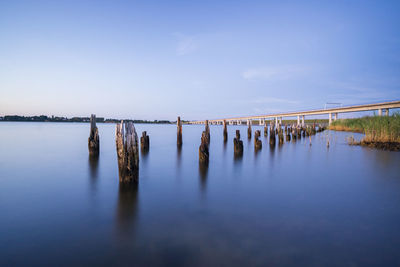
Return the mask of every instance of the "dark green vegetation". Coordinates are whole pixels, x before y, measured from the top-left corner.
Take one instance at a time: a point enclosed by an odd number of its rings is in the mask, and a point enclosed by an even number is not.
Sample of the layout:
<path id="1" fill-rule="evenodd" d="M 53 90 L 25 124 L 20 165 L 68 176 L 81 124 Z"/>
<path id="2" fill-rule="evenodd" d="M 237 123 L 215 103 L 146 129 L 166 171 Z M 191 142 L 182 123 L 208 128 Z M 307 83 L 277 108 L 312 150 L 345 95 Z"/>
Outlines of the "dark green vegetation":
<path id="1" fill-rule="evenodd" d="M 359 142 L 354 142 L 354 140 L 351 140 L 350 144 L 356 144 L 381 148 L 385 149 L 396 150 L 400 150 L 400 113 L 396 113 L 390 116 L 369 116 L 360 118 L 350 119 L 342 119 L 335 121 L 330 125 L 329 129 L 333 130 L 344 131 L 348 131 L 364 133 L 365 137 Z"/>
<path id="2" fill-rule="evenodd" d="M 0 121 L 15 121 L 38 122 L 90 122 L 90 118 L 88 117 L 75 117 L 69 118 L 65 117 L 45 116 L 47 115 L 35 116 L 25 116 L 11 115 L 7 115 L 3 117 L 0 117 Z M 165 120 L 156 120 L 152 121 L 144 120 L 135 120 L 125 119 L 123 120 L 127 122 L 130 121 L 134 123 L 140 123 L 165 124 L 169 124 L 172 122 Z M 97 117 L 96 120 L 97 123 L 118 123 L 122 120 L 114 119 L 106 119 Z"/>

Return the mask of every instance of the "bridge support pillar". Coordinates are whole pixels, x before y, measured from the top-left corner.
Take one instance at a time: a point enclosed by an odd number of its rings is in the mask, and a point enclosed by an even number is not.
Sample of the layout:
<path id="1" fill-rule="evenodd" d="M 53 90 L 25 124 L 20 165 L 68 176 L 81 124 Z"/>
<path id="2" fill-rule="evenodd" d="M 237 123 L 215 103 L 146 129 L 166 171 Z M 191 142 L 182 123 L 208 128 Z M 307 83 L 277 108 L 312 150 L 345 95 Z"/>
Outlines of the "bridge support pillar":
<path id="1" fill-rule="evenodd" d="M 386 109 L 385 116 L 389 116 L 389 109 Z"/>
<path id="2" fill-rule="evenodd" d="M 336 121 L 338 117 L 338 113 L 335 113 L 334 116 L 334 121 Z"/>
<path id="3" fill-rule="evenodd" d="M 305 124 L 305 117 L 306 116 L 302 115 L 302 125 L 304 128 Z"/>
<path id="4" fill-rule="evenodd" d="M 378 109 L 378 116 L 382 116 L 382 109 Z"/>
<path id="5" fill-rule="evenodd" d="M 329 113 L 329 126 L 332 122 L 332 113 Z"/>
<path id="6" fill-rule="evenodd" d="M 298 114 L 297 119 L 297 125 L 300 125 L 300 116 Z"/>
<path id="7" fill-rule="evenodd" d="M 279 125 L 278 124 L 278 117 L 275 117 L 275 126 Z"/>
<path id="8" fill-rule="evenodd" d="M 282 117 L 280 117 L 279 122 L 282 126 Z"/>

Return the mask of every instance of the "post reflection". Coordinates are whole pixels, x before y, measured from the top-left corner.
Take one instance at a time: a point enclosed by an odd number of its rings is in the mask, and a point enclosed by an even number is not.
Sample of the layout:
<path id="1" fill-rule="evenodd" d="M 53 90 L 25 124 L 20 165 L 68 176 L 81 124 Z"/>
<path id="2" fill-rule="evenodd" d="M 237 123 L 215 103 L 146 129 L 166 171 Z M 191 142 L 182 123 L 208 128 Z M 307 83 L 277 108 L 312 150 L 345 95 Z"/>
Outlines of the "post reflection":
<path id="1" fill-rule="evenodd" d="M 200 191 L 204 193 L 205 192 L 206 192 L 207 185 L 208 169 L 208 164 L 205 164 L 199 163 L 199 169 L 200 187 Z"/>
<path id="2" fill-rule="evenodd" d="M 269 148 L 271 158 L 273 158 L 275 153 L 275 148 L 276 148 L 275 144 L 271 144 L 269 145 L 270 149 Z"/>
<path id="3" fill-rule="evenodd" d="M 90 178 L 90 182 L 93 190 L 94 188 L 95 190 L 98 174 L 98 169 L 99 155 L 91 155 L 89 154 L 88 162 Z"/>
<path id="4" fill-rule="evenodd" d="M 149 149 L 145 149 L 141 148 L 141 159 L 144 165 L 145 164 L 147 165 L 148 158 L 150 151 L 149 153 Z"/>
<path id="5" fill-rule="evenodd" d="M 177 155 L 177 167 L 180 167 L 181 165 L 182 148 L 182 146 L 177 146 L 176 157 Z"/>
<path id="6" fill-rule="evenodd" d="M 120 183 L 119 186 L 118 198 L 117 215 L 117 222 L 118 232 L 124 234 L 132 232 L 134 228 L 137 217 L 138 205 L 138 183 L 134 182 L 132 183 Z"/>
<path id="7" fill-rule="evenodd" d="M 227 154 L 226 153 L 227 147 L 227 141 L 224 141 L 223 144 L 223 155 Z"/>

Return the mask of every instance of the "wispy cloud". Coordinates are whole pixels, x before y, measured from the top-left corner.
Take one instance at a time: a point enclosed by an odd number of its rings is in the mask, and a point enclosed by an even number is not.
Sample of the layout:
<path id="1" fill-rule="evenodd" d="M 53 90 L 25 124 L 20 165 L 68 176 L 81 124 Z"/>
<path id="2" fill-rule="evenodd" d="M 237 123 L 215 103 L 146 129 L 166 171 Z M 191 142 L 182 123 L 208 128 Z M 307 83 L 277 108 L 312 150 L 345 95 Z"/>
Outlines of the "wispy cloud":
<path id="1" fill-rule="evenodd" d="M 242 77 L 247 80 L 252 80 L 250 81 L 259 80 L 286 80 L 303 75 L 309 72 L 310 68 L 305 66 L 291 65 L 287 65 L 285 66 L 276 66 L 257 68 L 252 68 L 247 70 L 242 73 Z"/>
<path id="2" fill-rule="evenodd" d="M 257 108 L 252 108 L 252 114 L 270 114 L 283 112 L 284 110 L 276 108 L 259 108 L 255 107 Z"/>
<path id="3" fill-rule="evenodd" d="M 335 83 L 335 89 L 340 89 L 346 91 L 342 93 L 330 94 L 327 96 L 329 100 L 333 100 L 338 101 L 345 103 L 363 102 L 372 101 L 382 100 L 399 99 L 398 94 L 399 96 L 399 90 L 381 90 L 377 88 L 357 85 L 359 84 L 337 82 L 339 83 Z"/>
<path id="4" fill-rule="evenodd" d="M 274 103 L 279 104 L 297 104 L 301 102 L 297 101 L 288 99 L 281 98 L 269 97 L 262 97 L 254 100 L 253 103 L 260 104 L 270 104 Z"/>
<path id="5" fill-rule="evenodd" d="M 198 47 L 196 36 L 192 35 L 192 36 L 181 34 L 183 33 L 174 33 L 175 38 L 176 37 L 178 41 L 177 45 L 176 50 L 177 55 L 182 56 L 186 55 L 195 51 Z"/>

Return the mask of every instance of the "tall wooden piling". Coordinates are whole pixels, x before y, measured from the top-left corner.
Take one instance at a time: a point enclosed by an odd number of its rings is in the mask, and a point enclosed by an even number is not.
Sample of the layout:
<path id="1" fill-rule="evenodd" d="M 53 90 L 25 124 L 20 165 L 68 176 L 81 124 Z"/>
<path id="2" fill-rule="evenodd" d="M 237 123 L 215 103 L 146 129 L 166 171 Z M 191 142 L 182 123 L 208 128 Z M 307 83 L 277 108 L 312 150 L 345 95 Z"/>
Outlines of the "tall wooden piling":
<path id="1" fill-rule="evenodd" d="M 227 142 L 228 138 L 227 125 L 226 120 L 224 120 L 223 123 L 223 134 L 224 142 Z"/>
<path id="2" fill-rule="evenodd" d="M 280 144 L 281 146 L 284 142 L 284 139 L 283 132 L 282 128 L 279 128 L 278 133 L 279 146 Z"/>
<path id="3" fill-rule="evenodd" d="M 248 126 L 247 133 L 248 139 L 251 139 L 252 131 L 251 126 L 251 122 L 252 124 L 251 120 L 248 120 L 247 122 Z"/>
<path id="4" fill-rule="evenodd" d="M 300 141 L 301 137 L 301 130 L 299 126 L 298 125 L 296 129 L 297 139 L 299 139 Z"/>
<path id="5" fill-rule="evenodd" d="M 205 132 L 207 137 L 206 141 L 207 139 L 207 143 L 209 146 L 210 142 L 210 133 L 209 122 L 207 119 L 205 122 Z"/>
<path id="6" fill-rule="evenodd" d="M 116 146 L 118 161 L 119 175 L 119 179 L 120 183 L 138 182 L 139 164 L 139 157 L 138 138 L 133 122 L 124 123 L 122 120 L 121 123 L 116 125 Z"/>
<path id="7" fill-rule="evenodd" d="M 292 139 L 294 143 L 297 139 L 297 135 L 296 128 L 294 127 L 292 127 Z"/>
<path id="8" fill-rule="evenodd" d="M 291 128 L 289 127 L 287 128 L 286 129 L 286 141 L 289 142 L 290 142 L 291 138 L 290 134 L 291 130 Z"/>
<path id="9" fill-rule="evenodd" d="M 234 155 L 237 156 L 242 156 L 243 154 L 243 143 L 240 139 L 240 130 L 236 130 L 236 136 L 233 141 L 234 143 Z"/>
<path id="10" fill-rule="evenodd" d="M 93 114 L 92 113 L 90 120 L 90 135 L 88 139 L 88 144 L 89 154 L 92 155 L 98 155 L 99 153 L 99 146 L 100 148 L 99 138 L 98 129 L 96 125 L 96 116 Z"/>
<path id="11" fill-rule="evenodd" d="M 144 131 L 143 130 L 142 135 L 140 139 L 140 143 L 142 151 L 148 151 L 149 149 L 149 136 L 148 136 L 146 131 Z"/>
<path id="12" fill-rule="evenodd" d="M 182 146 L 182 124 L 179 116 L 177 119 L 177 146 Z"/>
<path id="13" fill-rule="evenodd" d="M 263 141 L 259 140 L 259 138 L 261 134 L 260 130 L 256 130 L 255 132 L 254 139 L 254 143 L 255 149 L 256 151 L 261 149 L 262 147 L 262 142 Z"/>
<path id="14" fill-rule="evenodd" d="M 203 131 L 202 134 L 201 139 L 201 143 L 199 147 L 199 163 L 204 164 L 208 164 L 209 160 L 209 144 L 207 135 L 206 131 Z"/>
<path id="15" fill-rule="evenodd" d="M 276 141 L 276 136 L 275 138 L 276 132 L 274 128 L 273 124 L 271 124 L 270 127 L 270 133 L 269 144 L 273 146 L 275 145 Z"/>

